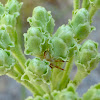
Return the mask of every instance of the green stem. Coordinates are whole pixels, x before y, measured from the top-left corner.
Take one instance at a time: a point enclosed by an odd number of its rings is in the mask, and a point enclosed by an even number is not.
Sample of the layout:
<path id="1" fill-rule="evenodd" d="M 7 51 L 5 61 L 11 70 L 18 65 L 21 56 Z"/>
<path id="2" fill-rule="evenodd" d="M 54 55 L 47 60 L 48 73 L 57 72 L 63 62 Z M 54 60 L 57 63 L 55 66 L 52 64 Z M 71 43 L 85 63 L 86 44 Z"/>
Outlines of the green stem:
<path id="1" fill-rule="evenodd" d="M 51 91 L 55 90 L 59 90 L 59 82 L 61 81 L 62 73 L 63 75 L 63 70 L 59 69 L 59 68 L 63 68 L 64 64 L 64 62 L 57 62 L 53 64 L 55 65 L 53 69 L 52 70 L 51 81 L 51 85 L 50 83 L 51 87 Z M 58 68 L 55 67 L 56 66 L 58 66 Z"/>
<path id="2" fill-rule="evenodd" d="M 18 72 L 23 75 L 24 74 L 24 70 L 18 63 L 17 61 L 14 67 L 16 70 Z"/>
<path id="3" fill-rule="evenodd" d="M 21 74 L 17 72 L 13 69 L 14 70 L 12 70 L 8 73 L 7 74 L 8 76 L 14 79 L 18 82 L 22 84 L 23 85 L 33 93 L 36 95 L 38 95 L 43 96 L 44 94 L 44 92 L 39 89 L 38 88 L 36 85 L 29 83 L 31 82 L 26 81 L 22 81 L 21 78 Z"/>
<path id="4" fill-rule="evenodd" d="M 88 10 L 90 6 L 90 4 L 89 0 L 83 0 L 82 4 L 82 8 L 84 8 Z"/>
<path id="5" fill-rule="evenodd" d="M 11 48 L 12 54 L 18 62 L 23 69 L 25 68 L 25 65 L 26 59 L 23 53 L 19 44 L 16 44 L 14 48 Z"/>
<path id="6" fill-rule="evenodd" d="M 37 88 L 36 85 L 32 84 L 27 81 L 22 81 L 21 84 L 23 85 L 31 91 L 35 96 L 38 95 L 43 96 L 44 94 L 44 92 L 40 91 L 41 90 Z"/>
<path id="7" fill-rule="evenodd" d="M 56 90 L 57 90 L 57 83 L 55 77 L 55 75 L 56 77 L 58 73 L 58 69 L 57 68 L 53 68 L 52 73 L 51 86 L 51 91 Z"/>
<path id="8" fill-rule="evenodd" d="M 90 23 L 92 23 L 93 16 L 94 16 L 97 10 L 97 8 L 93 6 L 92 6 L 89 12 L 90 16 Z"/>
<path id="9" fill-rule="evenodd" d="M 72 67 L 73 62 L 73 58 L 72 56 L 66 64 L 62 78 L 60 83 L 59 88 L 60 90 L 66 87 L 69 81 L 69 77 Z"/>
<path id="10" fill-rule="evenodd" d="M 74 11 L 75 11 L 80 8 L 80 0 L 74 0 Z"/>
<path id="11" fill-rule="evenodd" d="M 41 84 L 42 89 L 47 93 L 50 94 L 50 90 L 47 84 L 43 83 L 44 84 Z"/>
<path id="12" fill-rule="evenodd" d="M 12 53 L 12 54 L 17 61 L 16 65 L 15 63 L 15 68 L 19 74 L 23 75 L 24 72 L 26 59 L 23 53 L 19 44 L 17 42 L 15 46 L 15 47 L 11 49 Z M 29 91 L 30 89 L 33 94 L 33 92 L 37 95 L 41 95 L 45 94 L 45 93 L 42 88 L 38 85 L 29 83 L 28 81 L 22 81 L 20 82 L 19 80 L 19 82 L 29 89 Z M 13 74 L 12 77 L 13 79 Z M 34 91 L 35 89 L 35 93 Z M 17 81 L 18 81 L 18 80 L 17 79 Z M 28 87 L 28 85 L 29 85 L 29 86 Z M 38 94 L 38 92 L 39 92 L 39 93 Z"/>
<path id="13" fill-rule="evenodd" d="M 41 86 L 44 91 L 48 94 L 49 94 L 50 98 L 50 100 L 53 100 L 50 89 L 48 85 L 44 83 L 41 85 Z"/>
<path id="14" fill-rule="evenodd" d="M 73 82 L 76 88 L 77 88 L 77 87 L 81 82 L 88 74 L 87 72 L 79 71 L 78 70 L 73 80 Z"/>
<path id="15" fill-rule="evenodd" d="M 24 86 L 22 84 L 20 88 L 21 92 L 21 100 L 25 100 L 26 96 L 26 90 Z"/>

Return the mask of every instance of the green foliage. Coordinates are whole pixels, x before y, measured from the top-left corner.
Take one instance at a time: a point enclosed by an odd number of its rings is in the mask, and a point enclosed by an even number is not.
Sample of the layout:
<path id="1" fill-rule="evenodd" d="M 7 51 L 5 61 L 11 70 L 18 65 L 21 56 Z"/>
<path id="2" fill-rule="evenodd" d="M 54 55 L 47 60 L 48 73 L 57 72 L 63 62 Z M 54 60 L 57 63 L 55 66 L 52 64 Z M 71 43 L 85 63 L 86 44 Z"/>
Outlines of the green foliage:
<path id="1" fill-rule="evenodd" d="M 0 2 L 0 75 L 7 75 L 13 78 L 17 81 L 22 84 L 26 87 L 34 94 L 34 98 L 30 97 L 25 100 L 99 100 L 100 98 L 100 84 L 91 87 L 83 96 L 83 98 L 79 98 L 76 91 L 77 86 L 81 83 L 84 78 L 94 69 L 95 69 L 98 64 L 100 60 L 100 54 L 98 51 L 98 44 L 92 40 L 88 40 L 81 44 L 79 43 L 81 42 L 88 37 L 88 35 L 95 29 L 92 25 L 91 27 L 92 19 L 95 13 L 100 7 L 100 0 L 86 0 L 82 3 L 82 7 L 81 9 L 79 4 L 80 4 L 79 0 L 75 0 L 74 3 L 74 9 L 73 13 L 72 20 L 69 20 L 69 23 L 65 25 L 60 26 L 54 34 L 53 35 L 54 27 L 54 19 L 53 19 L 50 11 L 46 11 L 46 9 L 40 6 L 34 8 L 32 15 L 32 17 L 30 17 L 26 20 L 30 23 L 30 27 L 27 32 L 28 33 L 24 33 L 24 42 L 25 48 L 24 52 L 27 56 L 28 55 L 36 56 L 36 58 L 27 60 L 21 49 L 16 30 L 17 17 L 19 16 L 19 12 L 23 3 L 20 3 L 16 0 L 8 0 L 4 7 Z M 73 80 L 70 80 L 70 73 L 72 68 L 73 62 L 74 60 L 77 67 L 77 72 Z"/>

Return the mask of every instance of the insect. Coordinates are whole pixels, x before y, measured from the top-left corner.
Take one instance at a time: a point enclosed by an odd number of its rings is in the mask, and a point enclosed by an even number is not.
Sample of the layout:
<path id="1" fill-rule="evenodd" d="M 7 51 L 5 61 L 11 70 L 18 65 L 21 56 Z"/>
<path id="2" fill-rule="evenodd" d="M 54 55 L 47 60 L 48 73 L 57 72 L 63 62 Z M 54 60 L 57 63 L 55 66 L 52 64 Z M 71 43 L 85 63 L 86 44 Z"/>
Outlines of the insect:
<path id="1" fill-rule="evenodd" d="M 44 54 L 44 59 L 47 59 L 45 60 L 50 61 L 50 68 L 55 68 L 53 67 L 60 69 L 60 70 L 64 70 L 64 69 L 59 67 L 59 66 L 54 65 L 53 62 L 66 62 L 62 60 L 52 60 L 47 58 L 50 58 L 50 55 L 48 51 L 45 51 Z"/>

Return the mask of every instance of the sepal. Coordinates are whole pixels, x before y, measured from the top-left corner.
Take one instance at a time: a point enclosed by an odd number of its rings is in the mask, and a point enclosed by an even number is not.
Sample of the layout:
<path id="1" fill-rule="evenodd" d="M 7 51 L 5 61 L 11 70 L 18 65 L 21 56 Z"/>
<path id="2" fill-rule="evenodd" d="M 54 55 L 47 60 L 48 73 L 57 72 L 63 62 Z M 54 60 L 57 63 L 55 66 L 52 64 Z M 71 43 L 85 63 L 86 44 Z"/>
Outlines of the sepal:
<path id="1" fill-rule="evenodd" d="M 7 8 L 8 13 L 13 15 L 14 14 L 19 12 L 23 4 L 22 2 L 20 3 L 19 4 L 18 0 L 8 0 L 8 1 L 5 6 L 6 10 Z"/>
<path id="2" fill-rule="evenodd" d="M 6 48 L 10 47 L 14 47 L 14 41 L 13 43 L 9 34 L 6 29 L 6 27 L 2 26 L 0 28 L 0 48 L 6 49 Z"/>
<path id="3" fill-rule="evenodd" d="M 4 25 L 12 27 L 15 27 L 16 23 L 16 19 L 18 15 L 19 14 L 10 15 L 12 14 L 5 13 L 1 18 L 0 25 Z"/>
<path id="4" fill-rule="evenodd" d="M 15 62 L 15 60 L 12 56 L 10 51 L 6 50 L 0 49 L 0 75 L 4 75 L 10 71 L 11 71 L 14 66 Z"/>

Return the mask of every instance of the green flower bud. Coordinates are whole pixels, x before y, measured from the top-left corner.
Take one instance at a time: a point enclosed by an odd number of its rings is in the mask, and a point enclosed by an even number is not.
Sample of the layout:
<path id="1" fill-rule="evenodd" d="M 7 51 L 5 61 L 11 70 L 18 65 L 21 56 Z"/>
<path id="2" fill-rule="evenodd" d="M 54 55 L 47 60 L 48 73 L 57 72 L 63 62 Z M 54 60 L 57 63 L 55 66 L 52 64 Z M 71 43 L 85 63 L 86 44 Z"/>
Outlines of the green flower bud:
<path id="1" fill-rule="evenodd" d="M 73 16 L 71 23 L 71 25 L 75 28 L 76 27 L 77 29 L 78 25 L 83 24 L 87 22 L 89 22 L 89 12 L 84 8 L 81 9 L 76 11 Z"/>
<path id="2" fill-rule="evenodd" d="M 96 42 L 89 40 L 85 42 L 80 49 L 77 55 L 77 57 L 76 64 L 78 68 L 78 65 L 80 70 L 80 65 L 82 67 L 83 65 L 84 70 L 88 72 L 89 72 L 95 68 L 99 61 L 100 57 L 100 56 L 97 50 L 98 48 L 98 44 Z"/>
<path id="3" fill-rule="evenodd" d="M 90 4 L 96 7 L 96 8 L 100 8 L 100 0 L 90 0 Z"/>
<path id="4" fill-rule="evenodd" d="M 78 12 L 75 12 L 74 16 L 73 14 L 73 18 L 71 22 L 70 23 L 71 26 L 73 30 L 74 34 L 74 38 L 79 42 L 80 42 L 86 38 L 93 29 L 94 31 L 94 27 L 90 26 L 90 20 L 88 11 L 84 8 L 83 8 L 79 10 L 76 11 Z"/>
<path id="5" fill-rule="evenodd" d="M 98 85 L 93 86 L 83 95 L 83 99 L 81 100 L 100 100 L 100 84 L 96 84 Z"/>
<path id="6" fill-rule="evenodd" d="M 73 84 L 70 83 L 67 88 L 68 89 L 65 89 L 61 91 L 54 91 L 52 94 L 52 95 L 54 99 L 52 100 L 79 100 L 79 98 L 76 92 L 75 91 L 75 86 L 74 88 Z"/>
<path id="7" fill-rule="evenodd" d="M 32 27 L 28 29 L 27 34 L 24 34 L 25 48 L 25 54 L 30 54 L 38 57 L 42 56 L 44 51 L 45 51 L 47 47 L 47 43 L 46 45 L 47 42 L 46 43 L 47 40 L 46 36 L 44 35 L 43 34 L 40 30 L 41 29 L 34 27 Z"/>
<path id="8" fill-rule="evenodd" d="M 74 55 L 74 51 L 76 46 L 76 43 L 73 37 L 72 29 L 68 26 L 62 25 L 62 26 L 58 28 L 57 32 L 54 34 L 53 39 L 52 37 L 49 44 L 51 45 L 50 50 L 52 57 L 57 58 L 55 59 L 60 59 L 65 61 L 69 58 L 67 57 L 72 57 L 70 56 Z"/>
<path id="9" fill-rule="evenodd" d="M 6 50 L 0 49 L 0 75 L 3 75 L 9 72 L 13 67 L 15 63 L 15 60 L 12 56 L 10 51 Z"/>
<path id="10" fill-rule="evenodd" d="M 14 47 L 14 41 L 13 43 L 9 35 L 9 34 L 5 28 L 6 27 L 0 27 L 0 48 L 6 49 L 6 48 L 10 47 Z"/>
<path id="11" fill-rule="evenodd" d="M 53 34 L 54 26 L 54 21 L 50 13 L 51 12 L 47 12 L 46 9 L 40 6 L 36 7 L 35 7 L 33 11 L 32 17 L 30 18 L 28 18 L 28 22 L 29 22 L 31 26 L 38 27 L 40 27 L 42 31 L 42 32 L 46 32 L 51 34 L 52 32 Z"/>
<path id="12" fill-rule="evenodd" d="M 66 43 L 61 39 L 57 37 L 55 37 L 51 39 L 50 42 L 51 45 L 50 50 L 52 57 L 55 57 L 53 58 L 64 60 L 64 61 L 67 60 L 68 55 L 66 54 L 68 54 L 67 49 L 69 48 L 66 47 Z"/>
<path id="13" fill-rule="evenodd" d="M 24 79 L 24 76 L 27 75 L 32 83 L 33 82 L 35 81 L 37 82 L 40 81 L 38 82 L 44 81 L 42 82 L 48 83 L 50 81 L 51 73 L 51 68 L 49 66 L 50 63 L 44 59 L 42 62 L 40 58 L 35 58 L 31 60 L 29 60 L 31 59 L 27 60 L 26 64 L 26 68 L 25 73 L 22 79 Z"/>
<path id="14" fill-rule="evenodd" d="M 21 8 L 23 3 L 22 2 L 20 3 L 19 4 L 18 0 L 8 0 L 8 1 L 5 6 L 5 7 L 9 12 L 9 14 L 13 14 L 20 11 Z"/>
<path id="15" fill-rule="evenodd" d="M 4 14 L 1 18 L 0 24 L 2 25 L 6 25 L 10 26 L 15 27 L 16 23 L 16 19 L 17 15 L 16 14 L 12 15 L 8 14 Z"/>
<path id="16" fill-rule="evenodd" d="M 73 37 L 73 33 L 71 28 L 67 25 L 68 26 L 63 25 L 62 26 L 58 28 L 58 29 L 54 35 L 54 37 L 58 37 L 62 39 L 66 44 L 67 47 L 71 47 L 74 46 L 75 42 Z"/>

